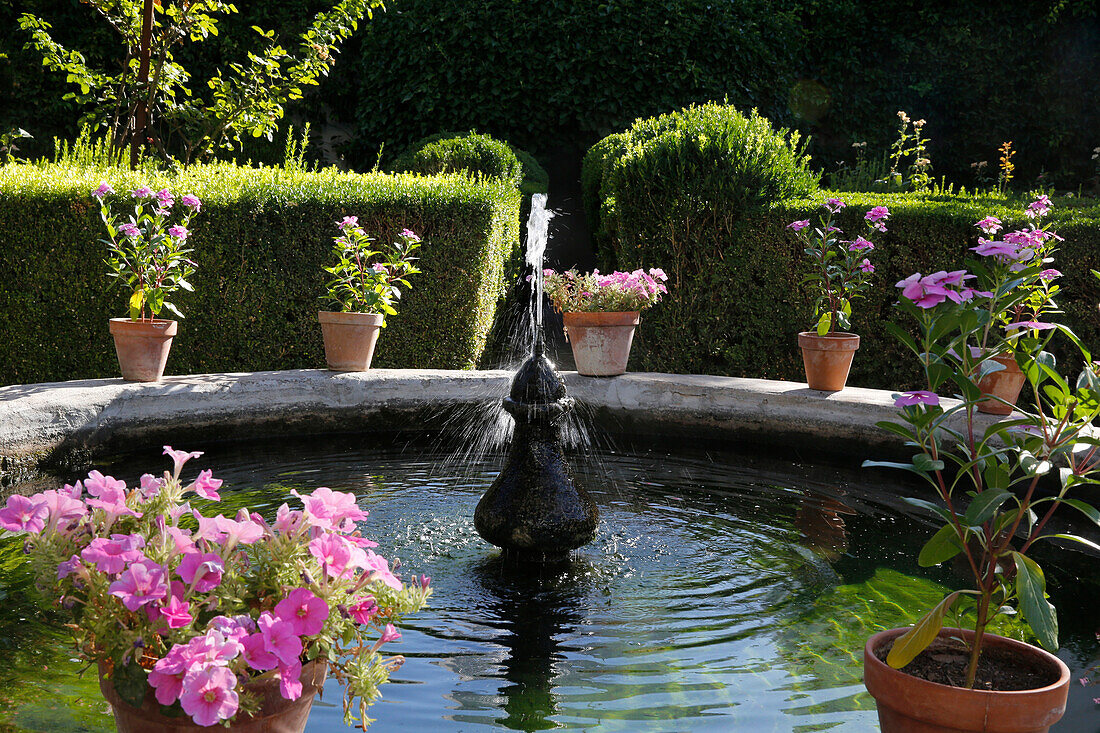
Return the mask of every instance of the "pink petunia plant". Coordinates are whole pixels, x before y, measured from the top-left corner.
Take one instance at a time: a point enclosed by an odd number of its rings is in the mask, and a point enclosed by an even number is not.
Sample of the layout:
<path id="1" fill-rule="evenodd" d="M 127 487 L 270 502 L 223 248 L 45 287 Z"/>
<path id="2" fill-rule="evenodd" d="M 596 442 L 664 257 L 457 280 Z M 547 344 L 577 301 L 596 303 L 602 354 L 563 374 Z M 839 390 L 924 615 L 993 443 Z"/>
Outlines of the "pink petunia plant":
<path id="1" fill-rule="evenodd" d="M 427 577 L 405 585 L 359 530 L 366 515 L 352 494 L 322 488 L 308 494 L 294 492 L 302 508 L 281 505 L 273 521 L 242 508 L 235 516 L 205 515 L 189 507 L 192 496 L 216 503 L 222 483 L 206 468 L 189 484 L 180 479 L 187 463 L 203 454 L 164 447 L 173 467 L 161 476 L 143 475 L 137 488 L 94 470 L 83 482 L 31 496 L 11 495 L 0 510 L 0 528 L 24 535 L 33 570 L 61 608 L 74 610 L 73 631 L 79 653 L 111 679 L 123 700 L 139 706 L 149 689 L 168 714 L 185 714 L 202 727 L 249 718 L 262 702 L 251 683 L 267 679 L 277 680 L 280 693 L 289 700 L 305 694 L 304 679 L 314 679 L 314 666 L 324 664 L 345 686 L 345 719 L 365 721 L 366 708 L 379 696 L 378 688 L 403 661 L 401 656 L 383 656 L 385 646 L 398 640 L 400 618 L 423 608 L 432 592 Z M 135 198 L 157 199 L 152 192 Z"/>
<path id="2" fill-rule="evenodd" d="M 544 289 L 553 307 L 560 312 L 624 312 L 643 311 L 659 302 L 668 293 L 666 273 L 660 267 L 647 270 L 639 269 L 629 272 L 618 271 L 608 274 L 601 274 L 597 269 L 588 274 L 582 274 L 574 269 L 559 273 L 551 269 L 544 270 Z"/>

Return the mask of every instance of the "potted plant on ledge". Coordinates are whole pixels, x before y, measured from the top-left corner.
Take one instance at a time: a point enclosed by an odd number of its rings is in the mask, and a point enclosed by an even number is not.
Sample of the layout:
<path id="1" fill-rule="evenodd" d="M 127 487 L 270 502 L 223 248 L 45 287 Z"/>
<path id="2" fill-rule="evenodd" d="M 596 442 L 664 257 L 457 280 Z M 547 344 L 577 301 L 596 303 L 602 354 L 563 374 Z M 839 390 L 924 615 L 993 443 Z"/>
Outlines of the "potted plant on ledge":
<path id="1" fill-rule="evenodd" d="M 597 271 L 583 275 L 574 270 L 558 273 L 551 269 L 544 270 L 545 290 L 554 308 L 562 313 L 566 335 L 573 353 L 578 373 L 585 376 L 616 376 L 626 372 L 634 331 L 640 320 L 640 312 L 656 304 L 667 291 L 667 275 L 660 268 L 652 268 L 647 272 L 640 269 L 630 272 L 615 272 L 605 276 Z"/>
<path id="2" fill-rule="evenodd" d="M 1083 484 L 1096 483 L 1100 443 L 1090 423 L 1100 414 L 1100 387 L 1088 353 L 1069 329 L 1053 323 L 1009 324 L 1015 355 L 1033 399 L 1020 418 L 998 422 L 984 429 L 976 423 L 977 407 L 987 398 L 979 384 L 982 377 L 1003 368 L 988 350 L 977 349 L 997 308 L 989 303 L 1020 285 L 1019 278 L 1039 278 L 1046 264 L 1041 257 L 1016 268 L 1002 267 L 990 291 L 978 291 L 965 284 L 975 276 L 962 271 L 906 278 L 899 307 L 916 318 L 920 328 L 917 340 L 897 328 L 893 329 L 922 362 L 927 388 L 895 396 L 900 419 L 878 425 L 904 438 L 916 451 L 910 463 L 865 462 L 865 466 L 889 466 L 913 472 L 927 481 L 940 501 L 907 500 L 935 514 L 943 524 L 920 551 L 918 562 L 931 567 L 956 558 L 972 581 L 971 587 L 950 593 L 911 628 L 882 631 L 868 639 L 864 653 L 865 684 L 877 701 L 882 731 L 1046 731 L 1064 712 L 1070 675 L 1066 665 L 1045 650 L 989 633 L 989 624 L 999 615 L 1019 612 L 1041 646 L 1049 650 L 1058 649 L 1058 618 L 1046 595 L 1046 576 L 1031 552 L 1037 543 L 1081 543 L 1097 551 L 1100 547 L 1087 539 L 1052 528 L 1048 520 L 1063 505 L 1091 523 L 1100 523 L 1100 512 L 1074 495 Z M 1074 384 L 1061 377 L 1046 345 L 1055 333 L 1064 334 L 1081 353 L 1086 368 Z M 959 398 L 948 407 L 938 395 L 948 388 Z M 1050 311 L 1046 303 L 1036 303 L 1038 313 Z M 1054 486 L 1039 487 L 1047 475 Z"/>
<path id="3" fill-rule="evenodd" d="M 101 218 L 107 229 L 108 238 L 100 241 L 107 245 L 109 274 L 120 286 L 129 289 L 129 318 L 114 318 L 109 321 L 123 378 L 129 381 L 154 382 L 162 378 L 173 339 L 178 329 L 177 321 L 157 318 L 164 308 L 182 319 L 181 311 L 166 299 L 180 289 L 189 291 L 193 289 L 188 280 L 195 270 L 195 263 L 187 256 L 192 250 L 184 248 L 190 235 L 189 224 L 201 207 L 200 199 L 190 194 L 182 196 L 180 202 L 183 213 L 179 222 L 172 225 L 170 220 L 175 202 L 174 196 L 166 188 L 156 192 L 146 185 L 135 189 L 130 194 L 135 201 L 134 213 L 123 222 L 114 216 L 106 198 L 115 192 L 107 183 L 101 183 L 91 194 L 99 201 Z"/>
<path id="4" fill-rule="evenodd" d="M 420 237 L 407 228 L 401 232 L 396 243 L 381 250 L 372 249 L 374 239 L 365 234 L 356 217 L 350 216 L 337 223 L 343 234 L 334 238 L 335 265 L 323 269 L 333 277 L 327 284 L 328 298 L 338 310 L 317 312 L 321 324 L 328 369 L 336 371 L 365 371 L 370 367 L 379 330 L 385 327 L 385 316 L 397 314 L 393 304 L 402 296 L 398 285 L 410 287 L 407 277 L 420 272 L 413 263 L 417 260 L 410 254 L 420 246 Z"/>
<path id="5" fill-rule="evenodd" d="M 203 454 L 164 447 L 174 466 L 160 477 L 144 474 L 137 488 L 93 470 L 83 482 L 31 496 L 12 495 L 0 513 L 0 528 L 26 534 L 26 548 L 40 589 L 71 617 L 77 655 L 99 668 L 101 690 L 112 707 L 119 733 L 194 733 L 220 724 L 236 731 L 302 732 L 313 701 L 330 671 L 344 686 L 345 722 L 357 718 L 366 726 L 366 709 L 379 695 L 378 688 L 404 660 L 399 656 L 382 658 L 382 646 L 401 637 L 394 625 L 404 615 L 422 609 L 431 593 L 427 577 L 404 585 L 355 525 L 367 516 L 357 505 L 354 495 L 320 488 L 307 496 L 292 492 L 304 505 L 300 510 L 281 505 L 272 519 L 241 508 L 234 517 L 208 517 L 190 508 L 195 498 L 218 502 L 221 482 L 204 469 L 186 486 L 180 477 L 185 463 Z"/>
<path id="6" fill-rule="evenodd" d="M 817 293 L 814 308 L 818 320 L 814 330 L 799 333 L 798 341 L 802 351 L 807 382 L 810 389 L 829 392 L 842 390 L 846 383 L 855 352 L 859 347 L 859 336 L 846 331 L 851 328 L 852 300 L 862 296 L 870 284 L 870 277 L 875 268 L 867 256 L 875 247 L 868 237 L 877 232 L 885 232 L 890 213 L 885 206 L 873 207 L 864 217 L 868 230 L 867 236 L 858 236 L 853 240 L 841 240 L 843 232 L 833 224 L 834 217 L 848 205 L 840 199 L 829 198 L 823 206 L 825 212 L 811 232 L 809 220 L 795 221 L 788 225 L 804 247 L 804 252 L 813 263 L 813 271 L 803 281 L 812 284 Z"/>

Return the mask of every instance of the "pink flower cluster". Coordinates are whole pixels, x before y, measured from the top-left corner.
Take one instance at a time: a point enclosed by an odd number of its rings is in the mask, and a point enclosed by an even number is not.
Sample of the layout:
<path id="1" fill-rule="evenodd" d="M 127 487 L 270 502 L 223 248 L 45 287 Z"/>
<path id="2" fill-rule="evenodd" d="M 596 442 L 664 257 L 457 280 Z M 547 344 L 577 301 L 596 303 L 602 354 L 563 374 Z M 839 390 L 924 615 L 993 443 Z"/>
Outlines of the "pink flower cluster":
<path id="1" fill-rule="evenodd" d="M 120 653 L 112 644 L 122 644 L 124 660 L 140 647 L 148 654 L 160 649 L 147 679 L 161 705 L 179 703 L 197 724 L 205 726 L 233 718 L 239 707 L 238 685 L 267 672 L 278 679 L 282 697 L 293 700 L 303 695 L 302 666 L 306 649 L 322 638 L 327 648 L 347 640 L 347 623 L 378 626 L 379 637 L 368 653 L 401 636 L 389 622 L 393 611 L 380 606 L 374 592 L 408 592 L 385 559 L 371 550 L 377 544 L 358 535 L 356 523 L 367 517 L 352 494 L 320 488 L 309 494 L 291 493 L 303 502 L 302 510 L 280 505 L 273 523 L 242 508 L 235 517 L 203 515 L 179 500 L 188 494 L 217 502 L 222 482 L 206 469 L 186 487 L 178 478 L 186 463 L 203 454 L 164 448 L 174 467 L 161 478 L 142 475 L 139 488 L 129 490 L 124 482 L 93 470 L 83 482 L 28 497 L 13 494 L 0 511 L 0 529 L 27 533 L 30 551 L 55 552 L 60 595 L 82 597 L 83 621 L 117 630 L 121 639 L 94 639 L 93 645 L 116 664 Z M 247 589 L 258 557 L 285 557 L 296 564 L 290 573 L 298 583 L 261 591 L 250 602 Z M 430 592 L 426 577 L 415 590 L 422 604 Z M 199 626 L 213 608 L 235 616 L 220 615 Z M 269 573 L 259 572 L 254 579 L 265 589 Z M 141 641 L 130 644 L 127 632 Z M 252 547 L 267 546 L 258 555 Z"/>
<path id="2" fill-rule="evenodd" d="M 957 304 L 972 300 L 975 296 L 992 297 L 992 293 L 973 289 L 965 285 L 965 281 L 976 277 L 963 269 L 951 272 L 941 271 L 924 276 L 918 272 L 897 283 L 897 287 L 902 289 L 902 295 L 915 303 L 919 307 L 927 309 L 949 300 Z"/>
<path id="3" fill-rule="evenodd" d="M 595 269 L 589 274 L 582 275 L 573 270 L 559 273 L 546 268 L 543 272 L 546 291 L 555 308 L 563 312 L 585 312 L 640 311 L 661 301 L 661 296 L 668 293 L 666 273 L 660 267 L 647 270 L 639 269 L 629 272 L 618 271 L 604 275 Z"/>

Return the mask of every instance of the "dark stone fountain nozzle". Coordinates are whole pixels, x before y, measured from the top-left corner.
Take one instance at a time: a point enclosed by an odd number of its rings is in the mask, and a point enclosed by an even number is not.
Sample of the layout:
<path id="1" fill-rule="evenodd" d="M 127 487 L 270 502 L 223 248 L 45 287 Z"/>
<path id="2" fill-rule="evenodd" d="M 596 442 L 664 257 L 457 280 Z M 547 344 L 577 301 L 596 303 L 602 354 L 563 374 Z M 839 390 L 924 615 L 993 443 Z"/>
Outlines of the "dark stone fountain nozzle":
<path id="1" fill-rule="evenodd" d="M 506 555 L 522 560 L 552 562 L 566 559 L 570 551 L 592 541 L 598 520 L 598 509 L 585 490 L 575 484 L 561 441 L 561 423 L 573 404 L 573 399 L 567 396 L 564 382 L 536 341 L 535 352 L 517 371 L 503 406 L 515 418 L 515 430 L 503 469 L 477 505 L 474 518 L 477 531 L 487 541 L 504 549 Z"/>

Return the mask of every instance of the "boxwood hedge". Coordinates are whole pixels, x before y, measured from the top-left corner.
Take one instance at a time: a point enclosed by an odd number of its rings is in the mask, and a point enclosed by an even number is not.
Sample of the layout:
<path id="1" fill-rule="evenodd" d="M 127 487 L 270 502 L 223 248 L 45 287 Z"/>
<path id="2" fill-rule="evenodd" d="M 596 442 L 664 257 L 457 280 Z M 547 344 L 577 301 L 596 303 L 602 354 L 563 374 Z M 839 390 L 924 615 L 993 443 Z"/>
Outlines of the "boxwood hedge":
<path id="1" fill-rule="evenodd" d="M 176 301 L 185 315 L 168 364 L 168 374 L 320 367 L 325 365 L 317 317 L 336 220 L 355 214 L 366 229 L 384 240 L 406 226 L 424 236 L 419 274 L 383 333 L 374 360 L 378 367 L 472 368 L 479 361 L 502 289 L 505 260 L 517 247 L 520 194 L 512 184 L 491 177 L 477 182 L 458 174 L 432 177 L 239 167 L 227 164 L 193 167 L 175 175 L 45 164 L 0 166 L 0 261 L 5 262 L 0 290 L 0 384 L 115 376 L 118 372 L 106 320 L 127 312 L 123 292 L 108 288 L 97 208 L 88 193 L 103 179 L 122 192 L 141 183 L 197 194 L 204 202 L 201 215 L 193 221 L 191 241 L 198 270 L 192 280 L 197 292 L 180 294 Z"/>
<path id="2" fill-rule="evenodd" d="M 670 297 L 643 316 L 630 366 L 636 370 L 727 375 L 804 381 L 796 334 L 812 325 L 812 299 L 801 279 L 805 272 L 804 254 L 786 226 L 792 220 L 813 217 L 826 196 L 835 196 L 848 201 L 838 225 L 847 232 L 861 231 L 863 213 L 875 205 L 886 205 L 893 214 L 887 234 L 879 236 L 872 259 L 877 269 L 867 300 L 855 301 L 853 326 L 862 339 L 848 384 L 889 389 L 919 387 L 919 371 L 913 358 L 884 328 L 890 320 L 911 327 L 893 308 L 899 294 L 894 283 L 916 271 L 925 273 L 962 267 L 979 234 L 973 223 L 988 213 L 1000 217 L 1009 227 L 1023 225 L 1023 202 L 954 196 L 881 195 L 828 192 L 740 212 L 716 202 L 695 209 L 682 207 L 675 194 L 666 192 L 650 198 L 616 202 L 611 240 L 612 258 L 620 268 L 661 266 L 670 274 Z M 1088 271 L 1100 267 L 1100 204 L 1094 200 L 1056 198 L 1053 219 L 1064 241 L 1053 265 L 1064 273 L 1060 302 L 1064 319 L 1091 348 L 1100 351 L 1100 284 Z M 1067 372 L 1076 374 L 1077 365 L 1065 365 Z"/>

